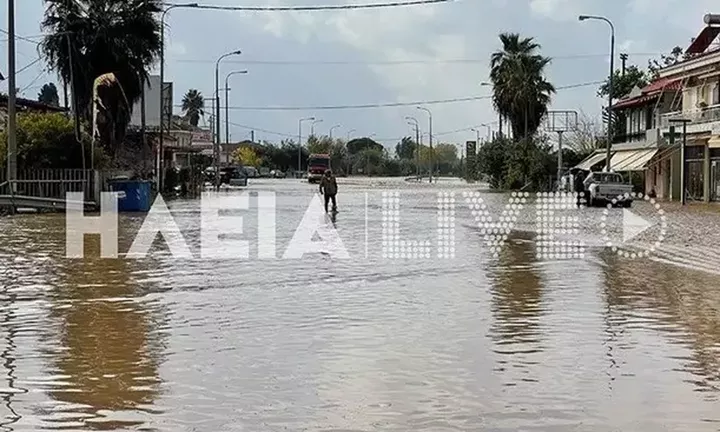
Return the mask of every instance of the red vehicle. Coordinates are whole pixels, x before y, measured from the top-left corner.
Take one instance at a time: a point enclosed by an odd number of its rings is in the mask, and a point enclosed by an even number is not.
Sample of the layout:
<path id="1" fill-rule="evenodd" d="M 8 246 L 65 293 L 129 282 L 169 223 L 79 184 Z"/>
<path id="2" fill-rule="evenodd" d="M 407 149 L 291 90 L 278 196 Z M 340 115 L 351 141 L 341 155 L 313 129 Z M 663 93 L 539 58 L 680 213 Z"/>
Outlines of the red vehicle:
<path id="1" fill-rule="evenodd" d="M 307 173 L 308 182 L 312 183 L 320 181 L 326 170 L 330 168 L 330 156 L 327 154 L 310 154 L 308 161 L 308 175 Z"/>

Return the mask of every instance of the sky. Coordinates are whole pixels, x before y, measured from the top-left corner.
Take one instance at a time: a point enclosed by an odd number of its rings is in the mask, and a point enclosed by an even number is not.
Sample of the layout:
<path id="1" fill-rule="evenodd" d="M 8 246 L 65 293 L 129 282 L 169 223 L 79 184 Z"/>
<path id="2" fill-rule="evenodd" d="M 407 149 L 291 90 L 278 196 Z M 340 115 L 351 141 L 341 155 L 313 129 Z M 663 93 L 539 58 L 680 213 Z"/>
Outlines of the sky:
<path id="1" fill-rule="evenodd" d="M 487 81 L 490 54 L 500 48 L 499 32 L 514 32 L 537 39 L 542 54 L 553 58 L 546 75 L 557 88 L 603 80 L 609 72 L 609 25 L 599 21 L 578 22 L 578 14 L 604 15 L 614 22 L 616 30 L 616 53 L 629 53 L 628 63 L 645 67 L 649 58 L 655 58 L 677 45 L 684 47 L 702 30 L 704 13 L 720 13 L 716 0 L 455 0 L 441 4 L 365 10 L 294 12 L 239 12 L 174 9 L 167 14 L 165 79 L 174 83 L 174 104 L 178 105 L 187 89 L 197 89 L 209 98 L 214 91 L 214 63 L 221 54 L 240 49 L 243 54 L 223 60 L 220 70 L 221 80 L 231 71 L 247 69 L 249 74 L 230 77 L 230 140 L 249 139 L 252 130 L 256 140 L 298 139 L 298 119 L 313 116 L 323 121 L 315 124 L 315 134 L 326 134 L 333 125 L 335 137 L 371 136 L 389 148 L 412 133 L 405 116 L 416 116 L 423 133 L 429 132 L 429 115 L 411 103 L 488 96 L 491 88 L 480 84 Z M 419 103 L 432 111 L 434 141 L 461 143 L 476 138 L 473 126 L 485 136 L 488 129 L 479 125 L 497 121 L 489 98 L 451 103 Z M 551 109 L 579 111 L 583 117 L 597 118 L 603 101 L 596 96 L 597 84 L 557 90 Z M 41 0 L 16 0 L 16 34 L 38 41 L 44 6 Z M 21 72 L 17 78 L 22 97 L 35 98 L 43 83 L 58 82 L 55 72 L 47 71 L 42 59 Z M 241 6 L 283 5 L 287 6 L 377 3 L 381 0 L 208 0 L 202 4 Z M 17 66 L 18 70 L 38 59 L 37 45 L 23 40 L 17 40 Z M 325 106 L 382 104 L 411 102 L 409 106 L 356 109 L 318 109 Z M 7 29 L 7 1 L 0 12 L 0 28 Z M 1 50 L 0 71 L 7 72 L 7 49 Z M 300 107 L 292 110 L 260 110 L 267 107 Z M 303 123 L 303 137 L 309 133 L 310 123 Z M 0 35 L 6 48 L 7 36 Z M 7 91 L 6 80 L 0 90 Z"/>

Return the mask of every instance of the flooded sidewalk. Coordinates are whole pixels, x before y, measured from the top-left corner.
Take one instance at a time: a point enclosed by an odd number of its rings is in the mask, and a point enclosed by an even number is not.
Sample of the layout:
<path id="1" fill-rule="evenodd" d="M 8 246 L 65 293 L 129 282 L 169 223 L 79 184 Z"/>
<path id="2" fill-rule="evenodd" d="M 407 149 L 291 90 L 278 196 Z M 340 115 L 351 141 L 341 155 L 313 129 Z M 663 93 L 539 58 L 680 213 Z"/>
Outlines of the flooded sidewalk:
<path id="1" fill-rule="evenodd" d="M 0 422 L 9 430 L 64 430 L 359 431 L 531 430 L 548 431 L 718 431 L 720 419 L 720 275 L 714 273 L 715 226 L 720 222 L 720 213 L 660 205 L 667 216 L 667 231 L 662 236 L 658 209 L 643 201 L 628 210 L 653 225 L 623 244 L 624 209 L 577 209 L 580 237 L 588 246 L 583 259 L 548 260 L 540 258 L 535 207 L 528 200 L 496 258 L 490 252 L 478 222 L 463 199 L 463 192 L 478 192 L 497 221 L 509 197 L 458 183 L 410 184 L 392 179 L 339 181 L 338 215 L 331 223 L 351 257 L 343 260 L 328 254 L 309 254 L 300 259 L 178 259 L 170 256 L 161 240 L 147 259 L 99 259 L 99 241 L 86 241 L 86 259 L 65 259 L 65 221 L 62 215 L 21 216 L 0 219 L 0 270 L 2 277 L 0 316 L 2 371 Z M 453 259 L 439 259 L 433 247 L 432 258 L 383 258 L 383 191 L 399 190 L 399 238 L 409 241 L 434 241 L 438 235 L 438 190 L 455 191 L 454 249 Z M 318 188 L 296 180 L 251 181 L 250 191 L 272 191 L 276 197 L 277 249 L 281 258 Z M 198 201 L 173 201 L 168 204 L 188 244 L 195 250 L 200 244 Z M 142 216 L 120 215 L 120 252 L 128 250 L 143 222 Z M 250 241 L 249 255 L 257 258 L 258 212 L 252 209 L 243 214 L 243 239 Z M 626 259 L 606 246 L 605 237 L 629 249 L 662 243 L 649 258 Z"/>

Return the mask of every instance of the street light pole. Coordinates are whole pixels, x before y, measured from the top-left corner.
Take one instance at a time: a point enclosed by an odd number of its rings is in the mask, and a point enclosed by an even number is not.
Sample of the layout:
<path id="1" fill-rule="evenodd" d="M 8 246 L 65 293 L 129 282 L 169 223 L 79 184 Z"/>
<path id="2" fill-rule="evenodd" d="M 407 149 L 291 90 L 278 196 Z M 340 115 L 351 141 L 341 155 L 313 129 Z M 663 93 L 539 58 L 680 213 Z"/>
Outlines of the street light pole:
<path id="1" fill-rule="evenodd" d="M 313 120 L 312 124 L 311 125 L 311 136 L 315 136 L 315 131 L 314 127 L 316 123 L 320 123 L 324 121 L 321 119 L 317 119 L 319 120 Z"/>
<path id="2" fill-rule="evenodd" d="M 331 141 L 333 137 L 333 130 L 340 127 L 341 125 L 338 124 L 333 126 L 329 129 L 329 137 Z"/>
<path id="3" fill-rule="evenodd" d="M 356 132 L 356 129 L 352 129 L 347 132 L 347 142 L 349 142 L 352 134 L 354 132 Z"/>
<path id="4" fill-rule="evenodd" d="M 416 138 L 415 143 L 415 152 L 414 152 L 416 167 L 416 174 L 419 179 L 420 175 L 420 141 L 419 122 L 415 117 L 409 116 L 404 117 L 409 121 L 408 123 L 414 126 Z"/>
<path id="5" fill-rule="evenodd" d="M 298 139 L 298 173 L 302 172 L 301 171 L 302 151 L 302 123 L 305 121 L 315 121 L 315 117 L 306 117 L 308 118 L 303 118 L 299 120 Z"/>
<path id="6" fill-rule="evenodd" d="M 171 5 L 164 10 L 161 16 L 161 32 L 160 37 L 161 41 L 160 56 L 160 101 L 159 105 L 160 109 L 158 154 L 157 167 L 158 190 L 162 190 L 163 169 L 164 135 L 163 123 L 165 119 L 164 94 L 164 54 L 165 44 L 164 40 L 165 18 L 169 11 L 176 8 L 196 8 L 200 5 L 197 3 L 189 3 L 185 4 L 175 4 Z"/>
<path id="7" fill-rule="evenodd" d="M 430 110 L 426 108 L 422 107 L 417 107 L 417 109 L 427 112 L 429 116 L 429 139 L 430 161 L 430 169 L 429 182 L 432 183 L 433 176 L 434 170 L 434 160 L 432 140 L 433 140 L 432 129 L 433 124 L 432 119 L 432 114 Z"/>
<path id="8" fill-rule="evenodd" d="M 238 71 L 233 71 L 226 75 L 225 84 L 225 118 L 226 122 L 225 135 L 225 144 L 228 145 L 229 143 L 229 89 L 230 91 L 229 84 L 229 79 L 232 75 L 241 74 L 246 74 L 249 72 L 246 70 L 240 70 Z"/>
<path id="9" fill-rule="evenodd" d="M 579 21 L 592 20 L 598 20 L 606 22 L 610 27 L 611 31 L 610 52 L 610 71 L 608 85 L 608 91 L 607 126 L 606 162 L 606 169 L 609 173 L 611 170 L 611 154 L 612 132 L 612 117 L 614 74 L 614 60 L 615 38 L 615 31 L 613 23 L 607 18 L 602 16 L 586 15 L 581 15 L 578 17 Z"/>
<path id="10" fill-rule="evenodd" d="M 218 190 L 220 186 L 220 176 L 219 167 L 221 135 L 220 105 L 219 84 L 219 65 L 222 60 L 227 57 L 241 54 L 241 50 L 236 50 L 231 52 L 224 54 L 217 59 L 216 63 L 215 72 L 216 114 L 215 153 L 215 186 Z"/>
<path id="11" fill-rule="evenodd" d="M 15 185 L 14 181 L 17 177 L 17 149 L 16 96 L 16 79 L 15 48 L 15 4 L 14 0 L 9 0 L 8 5 L 8 98 L 8 131 L 7 154 L 8 160 L 7 164 L 9 187 L 12 195 L 15 189 Z"/>

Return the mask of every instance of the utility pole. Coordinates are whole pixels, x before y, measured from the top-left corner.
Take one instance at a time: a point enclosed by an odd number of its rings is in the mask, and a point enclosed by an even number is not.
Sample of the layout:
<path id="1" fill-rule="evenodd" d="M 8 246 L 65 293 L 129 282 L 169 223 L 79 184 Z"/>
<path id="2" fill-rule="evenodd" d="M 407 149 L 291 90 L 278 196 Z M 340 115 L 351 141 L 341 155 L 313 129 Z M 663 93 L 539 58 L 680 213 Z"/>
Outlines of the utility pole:
<path id="1" fill-rule="evenodd" d="M 16 185 L 13 181 L 17 179 L 17 146 L 16 103 L 16 75 L 15 52 L 15 0 L 8 0 L 8 79 L 8 140 L 7 144 L 8 150 L 7 178 L 10 182 L 10 188 L 14 193 Z"/>
<path id="2" fill-rule="evenodd" d="M 624 76 L 626 71 L 626 62 L 628 58 L 628 54 L 626 53 L 621 53 L 619 56 L 621 60 L 621 70 L 622 76 Z"/>
<path id="3" fill-rule="evenodd" d="M 686 205 L 686 190 L 685 167 L 685 151 L 687 143 L 687 123 L 691 123 L 691 120 L 682 118 L 683 119 L 670 119 L 670 123 L 682 123 L 682 138 L 680 152 L 680 185 L 681 205 Z M 671 127 L 671 140 L 675 139 L 674 138 L 674 127 Z"/>
<path id="4" fill-rule="evenodd" d="M 420 134 L 419 127 L 418 123 L 415 123 L 416 141 L 415 160 L 416 158 L 416 168 L 417 176 L 420 177 L 420 150 L 421 146 L 420 141 Z"/>
<path id="5" fill-rule="evenodd" d="M 561 183 L 563 168 L 563 155 L 562 153 L 563 149 L 562 145 L 563 131 L 558 129 L 558 141 L 557 174 L 557 179 L 558 189 L 560 192 Z"/>

